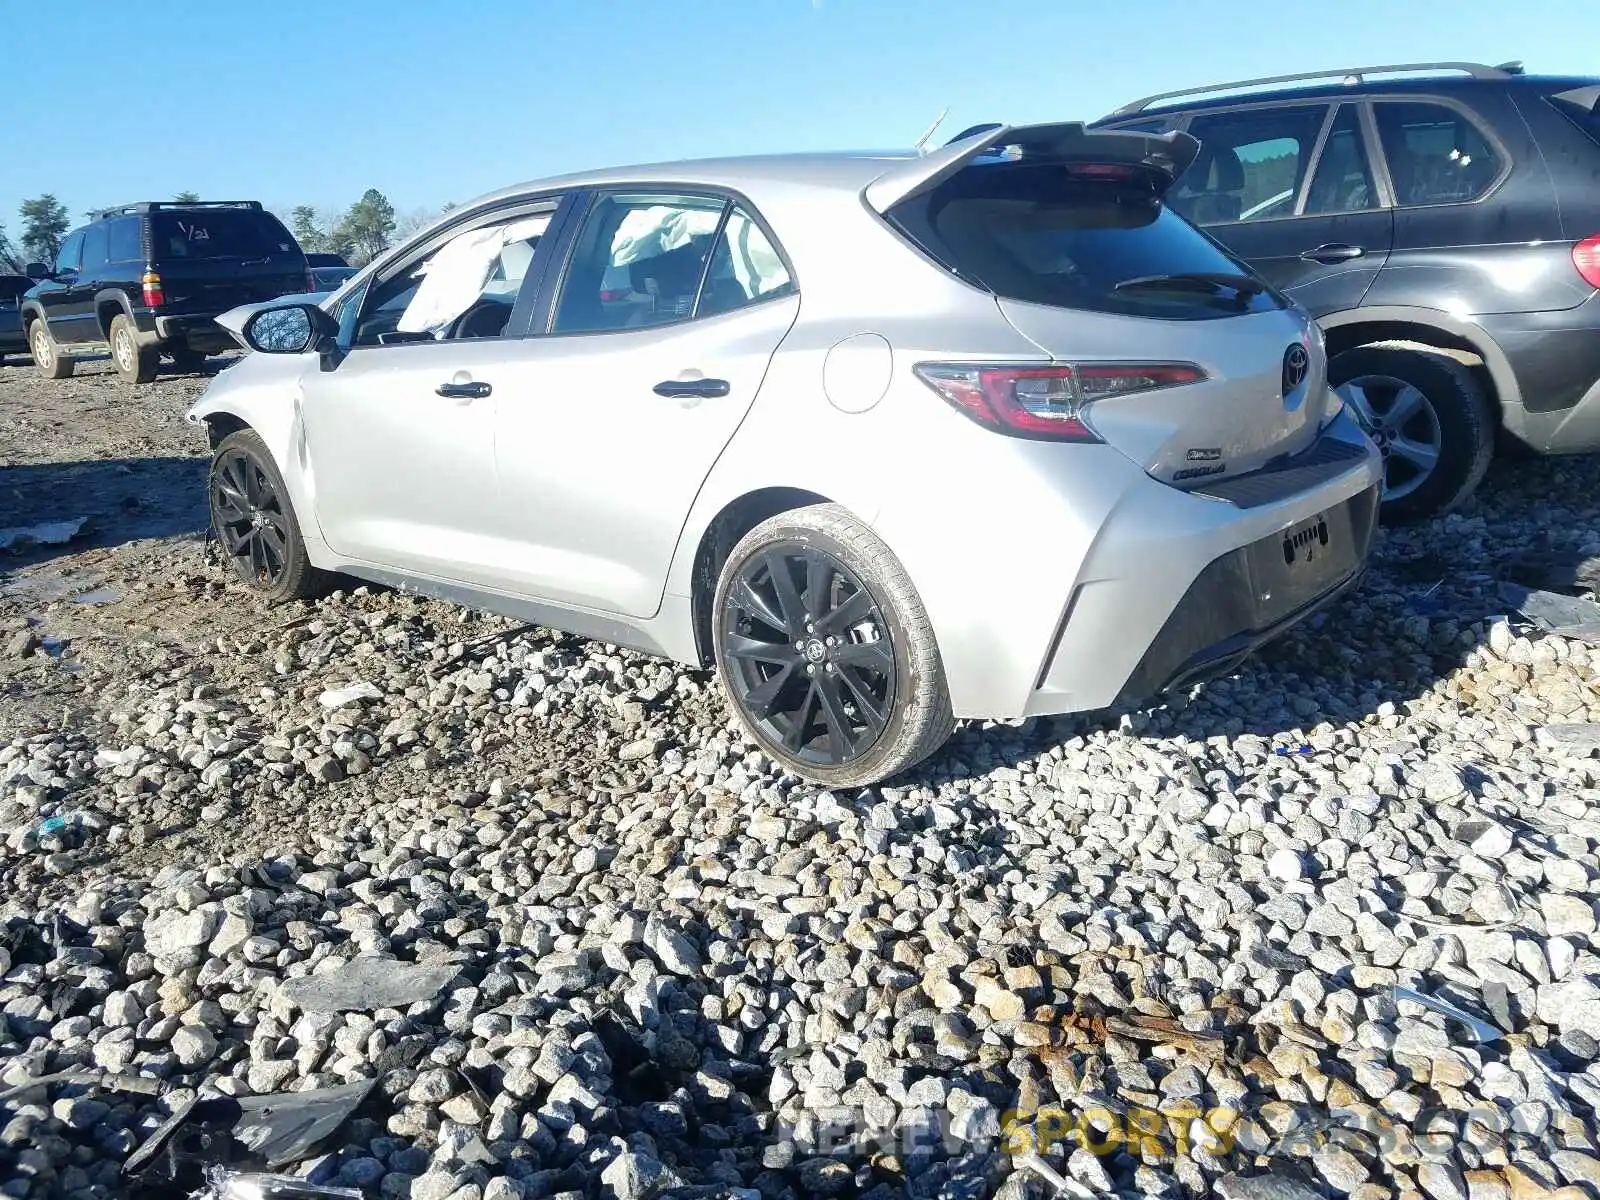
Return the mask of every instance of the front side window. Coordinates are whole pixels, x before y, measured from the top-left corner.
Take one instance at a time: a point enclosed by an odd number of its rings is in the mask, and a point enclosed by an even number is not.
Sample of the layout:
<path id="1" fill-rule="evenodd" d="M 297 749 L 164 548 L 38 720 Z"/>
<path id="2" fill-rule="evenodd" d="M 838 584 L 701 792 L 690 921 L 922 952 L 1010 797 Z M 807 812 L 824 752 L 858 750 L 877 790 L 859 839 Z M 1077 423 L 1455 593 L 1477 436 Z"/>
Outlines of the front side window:
<path id="1" fill-rule="evenodd" d="M 502 336 L 540 240 L 549 225 L 554 208 L 462 231 L 371 290 L 354 330 L 353 345 L 366 346 L 399 342 Z"/>
<path id="2" fill-rule="evenodd" d="M 1382 101 L 1374 104 L 1374 114 L 1398 206 L 1421 206 L 1468 202 L 1485 194 L 1501 174 L 1502 161 L 1481 131 L 1460 111 L 1439 103 Z"/>
<path id="3" fill-rule="evenodd" d="M 1378 205 L 1360 126 L 1359 112 L 1355 105 L 1345 104 L 1340 107 L 1317 164 L 1308 193 L 1305 214 L 1334 214 L 1367 210 Z"/>
<path id="4" fill-rule="evenodd" d="M 601 196 L 591 208 L 580 231 L 560 293 L 551 332 L 564 334 L 609 331 L 688 320 L 692 315 L 727 202 L 719 198 L 670 195 L 610 194 Z"/>
<path id="5" fill-rule="evenodd" d="M 56 274 L 64 274 L 78 270 L 80 264 L 85 231 L 80 229 L 70 234 L 61 247 L 56 262 Z"/>
<path id="6" fill-rule="evenodd" d="M 1199 226 L 1291 216 L 1327 111 L 1324 105 L 1292 105 L 1287 107 L 1198 115 L 1191 122 L 1187 131 L 1202 142 L 1198 157 L 1168 195 L 1168 203 Z"/>

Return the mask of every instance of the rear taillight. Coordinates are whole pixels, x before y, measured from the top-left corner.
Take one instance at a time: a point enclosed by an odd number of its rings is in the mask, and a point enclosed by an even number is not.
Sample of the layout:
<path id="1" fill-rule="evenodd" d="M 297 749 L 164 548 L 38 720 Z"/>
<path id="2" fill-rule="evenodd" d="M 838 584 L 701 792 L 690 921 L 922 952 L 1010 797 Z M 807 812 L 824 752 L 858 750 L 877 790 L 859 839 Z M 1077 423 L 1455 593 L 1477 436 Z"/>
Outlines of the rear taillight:
<path id="1" fill-rule="evenodd" d="M 146 271 L 142 278 L 143 301 L 145 306 L 152 308 L 159 307 L 165 303 L 162 281 L 160 275 L 153 271 Z"/>
<path id="2" fill-rule="evenodd" d="M 1600 288 L 1600 235 L 1595 235 L 1578 242 L 1572 249 L 1572 260 L 1579 275 L 1592 287 Z"/>
<path id="3" fill-rule="evenodd" d="M 921 363 L 914 368 L 917 375 L 958 410 L 985 427 L 1017 437 L 1095 443 L 1101 440 L 1082 419 L 1082 409 L 1096 400 L 1198 382 L 1206 377 L 1200 368 L 1186 363 L 1090 363 L 1038 365 Z"/>

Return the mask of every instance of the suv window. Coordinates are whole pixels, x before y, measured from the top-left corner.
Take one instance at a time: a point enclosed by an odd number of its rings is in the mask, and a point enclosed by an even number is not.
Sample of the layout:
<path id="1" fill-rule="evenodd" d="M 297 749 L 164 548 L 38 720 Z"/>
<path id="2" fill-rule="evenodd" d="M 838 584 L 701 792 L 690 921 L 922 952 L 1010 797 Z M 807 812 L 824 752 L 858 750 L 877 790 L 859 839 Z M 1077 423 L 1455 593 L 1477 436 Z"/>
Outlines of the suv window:
<path id="1" fill-rule="evenodd" d="M 354 330 L 353 345 L 361 346 L 384 344 L 386 334 L 426 335 L 429 340 L 501 336 L 510 317 L 539 240 L 549 226 L 552 209 L 464 231 L 415 260 L 371 292 Z"/>
<path id="2" fill-rule="evenodd" d="M 77 270 L 79 266 L 85 231 L 81 229 L 70 234 L 60 248 L 56 263 L 56 273 L 60 274 Z"/>
<path id="3" fill-rule="evenodd" d="M 1204 275 L 1246 275 L 1249 270 L 1147 191 L 1118 182 L 1084 180 L 1059 163 L 998 162 L 969 166 L 923 196 L 915 196 L 891 210 L 889 216 L 902 232 L 953 273 L 1006 298 L 1067 308 L 1170 319 L 1204 319 L 1278 308 L 1281 302 L 1270 292 L 1238 292 L 1225 283 L 1208 287 Z"/>
<path id="4" fill-rule="evenodd" d="M 301 256 L 298 245 L 276 217 L 262 210 L 217 208 L 207 209 L 159 211 L 150 216 L 153 257 L 159 261 L 178 259 L 260 259 Z"/>
<path id="5" fill-rule="evenodd" d="M 1187 131 L 1203 143 L 1199 156 L 1168 196 L 1169 204 L 1199 225 L 1277 218 L 1293 215 L 1297 196 L 1327 113 L 1326 105 L 1291 105 L 1282 107 L 1195 115 Z"/>
<path id="6" fill-rule="evenodd" d="M 115 263 L 143 262 L 144 257 L 140 234 L 140 223 L 138 217 L 121 217 L 108 222 L 108 261 Z"/>
<path id="7" fill-rule="evenodd" d="M 701 297 L 695 312 L 696 316 L 715 315 L 762 301 L 788 295 L 795 289 L 782 259 L 757 223 L 741 208 L 735 207 L 729 214 L 713 254 Z"/>
<path id="8" fill-rule="evenodd" d="M 85 273 L 95 271 L 104 266 L 107 260 L 107 232 L 105 224 L 101 223 L 88 227 L 84 234 L 81 269 Z"/>
<path id="9" fill-rule="evenodd" d="M 601 196 L 593 205 L 578 236 L 558 301 L 552 333 L 601 332 L 687 320 L 693 315 L 714 238 L 728 204 L 721 198 L 648 194 L 611 194 Z"/>
<path id="10" fill-rule="evenodd" d="M 1502 161 L 1481 131 L 1460 111 L 1439 103 L 1380 101 L 1374 104 L 1375 117 L 1398 206 L 1417 206 L 1468 202 L 1485 194 L 1501 173 Z"/>
<path id="11" fill-rule="evenodd" d="M 1315 168 L 1304 211 L 1305 215 L 1334 214 L 1366 210 L 1378 205 L 1363 137 L 1358 108 L 1350 104 L 1342 104 L 1337 114 Z"/>
<path id="12" fill-rule="evenodd" d="M 1595 143 L 1600 144 L 1600 102 L 1594 98 L 1598 89 L 1586 88 L 1573 93 L 1558 94 L 1550 97 L 1550 101 L 1561 113 L 1575 124 Z"/>

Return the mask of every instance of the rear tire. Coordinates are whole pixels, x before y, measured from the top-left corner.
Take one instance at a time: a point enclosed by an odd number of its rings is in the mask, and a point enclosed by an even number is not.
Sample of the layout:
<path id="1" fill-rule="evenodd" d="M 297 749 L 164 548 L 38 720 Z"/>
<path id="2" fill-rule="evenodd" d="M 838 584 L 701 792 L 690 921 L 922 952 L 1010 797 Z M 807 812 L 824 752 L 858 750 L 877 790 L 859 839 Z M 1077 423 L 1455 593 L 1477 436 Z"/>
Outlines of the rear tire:
<path id="1" fill-rule="evenodd" d="M 857 787 L 876 783 L 907 770 L 937 750 L 954 729 L 950 698 L 932 626 L 909 577 L 886 545 L 867 527 L 837 504 L 819 504 L 780 514 L 755 527 L 734 547 L 719 576 L 712 616 L 713 646 L 718 668 L 736 714 L 749 735 L 774 762 L 798 776 L 830 787 Z"/>
<path id="2" fill-rule="evenodd" d="M 124 315 L 118 315 L 112 319 L 109 330 L 109 341 L 117 373 L 125 382 L 143 384 L 151 382 L 156 378 L 159 361 L 159 351 L 154 347 L 142 346 L 139 341 L 137 330 L 131 319 Z"/>
<path id="3" fill-rule="evenodd" d="M 69 377 L 74 373 L 75 359 L 61 354 L 48 329 L 46 321 L 41 317 L 34 321 L 29 330 L 30 351 L 37 371 L 45 378 L 57 380 Z"/>
<path id="4" fill-rule="evenodd" d="M 329 589 L 333 576 L 311 565 L 289 493 L 269 450 L 256 432 L 246 428 L 223 438 L 214 452 L 208 487 L 212 528 L 226 560 L 250 590 L 271 604 L 315 597 Z"/>
<path id="5" fill-rule="evenodd" d="M 1385 453 L 1385 495 L 1380 512 L 1381 521 L 1392 524 L 1411 523 L 1449 512 L 1470 497 L 1481 481 L 1493 457 L 1496 425 L 1485 391 L 1468 367 L 1446 354 L 1418 344 L 1390 342 L 1358 347 L 1335 356 L 1329 363 L 1329 383 L 1341 393 Z M 1420 471 L 1417 461 L 1431 458 L 1431 465 Z"/>

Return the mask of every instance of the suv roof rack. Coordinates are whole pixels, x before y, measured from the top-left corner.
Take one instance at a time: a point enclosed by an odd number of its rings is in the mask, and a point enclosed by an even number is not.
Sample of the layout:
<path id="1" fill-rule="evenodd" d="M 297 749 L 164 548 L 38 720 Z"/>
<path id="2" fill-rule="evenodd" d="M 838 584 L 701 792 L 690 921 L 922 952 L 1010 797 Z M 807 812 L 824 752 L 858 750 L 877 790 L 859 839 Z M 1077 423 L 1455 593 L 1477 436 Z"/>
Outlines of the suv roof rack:
<path id="1" fill-rule="evenodd" d="M 1348 85 L 1359 85 L 1366 75 L 1408 72 L 1437 72 L 1452 71 L 1464 73 L 1474 79 L 1491 80 L 1508 78 L 1525 73 L 1521 62 L 1510 62 L 1496 66 L 1467 62 L 1435 62 L 1373 66 L 1290 74 L 1193 87 L 1159 93 L 1129 103 L 1113 111 L 1108 117 L 1117 117 L 1140 113 L 1156 102 L 1169 99 L 1244 88 L 1320 79 L 1339 79 Z"/>
<path id="2" fill-rule="evenodd" d="M 242 201 L 148 202 L 141 202 L 92 211 L 91 220 L 99 220 L 114 216 L 144 214 L 160 210 L 175 209 L 218 208 L 239 208 L 260 210 L 264 207 L 261 202 L 256 200 L 240 200 Z"/>

